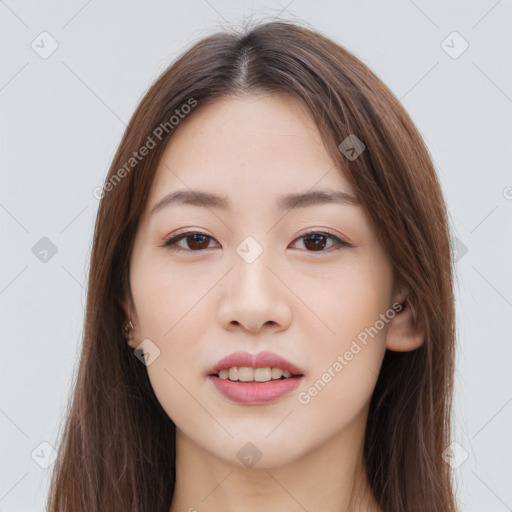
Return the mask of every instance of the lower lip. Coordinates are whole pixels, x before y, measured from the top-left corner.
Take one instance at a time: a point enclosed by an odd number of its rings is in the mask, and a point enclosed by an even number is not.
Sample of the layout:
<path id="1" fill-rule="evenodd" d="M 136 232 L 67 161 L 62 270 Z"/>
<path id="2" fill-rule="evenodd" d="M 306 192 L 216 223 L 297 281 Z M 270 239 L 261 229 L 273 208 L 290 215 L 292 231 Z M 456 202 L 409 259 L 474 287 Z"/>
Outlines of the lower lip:
<path id="1" fill-rule="evenodd" d="M 264 382 L 234 382 L 227 379 L 222 379 L 216 376 L 208 376 L 209 380 L 213 383 L 219 392 L 229 399 L 238 403 L 251 404 L 264 404 L 278 400 L 298 387 L 302 380 L 303 376 Z"/>

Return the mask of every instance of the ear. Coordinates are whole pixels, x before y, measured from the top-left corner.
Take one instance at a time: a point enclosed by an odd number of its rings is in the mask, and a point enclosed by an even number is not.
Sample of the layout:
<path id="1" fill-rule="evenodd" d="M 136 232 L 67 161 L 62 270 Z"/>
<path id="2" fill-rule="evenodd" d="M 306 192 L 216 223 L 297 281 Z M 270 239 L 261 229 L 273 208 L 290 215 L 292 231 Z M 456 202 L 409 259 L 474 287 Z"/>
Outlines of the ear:
<path id="1" fill-rule="evenodd" d="M 138 321 L 134 306 L 131 298 L 125 298 L 121 303 L 125 316 L 123 327 L 131 320 L 131 321 L 134 326 L 126 335 L 127 339 L 127 343 L 131 348 L 135 349 L 140 344 L 138 334 L 137 336 L 138 328 Z"/>
<path id="2" fill-rule="evenodd" d="M 425 328 L 424 317 L 418 309 L 409 298 L 408 294 L 402 292 L 395 295 L 393 304 L 401 304 L 402 308 L 398 311 L 398 307 L 394 310 L 398 312 L 394 316 L 390 321 L 386 337 L 386 348 L 393 351 L 402 352 L 411 351 L 417 349 L 424 343 L 425 335 Z"/>

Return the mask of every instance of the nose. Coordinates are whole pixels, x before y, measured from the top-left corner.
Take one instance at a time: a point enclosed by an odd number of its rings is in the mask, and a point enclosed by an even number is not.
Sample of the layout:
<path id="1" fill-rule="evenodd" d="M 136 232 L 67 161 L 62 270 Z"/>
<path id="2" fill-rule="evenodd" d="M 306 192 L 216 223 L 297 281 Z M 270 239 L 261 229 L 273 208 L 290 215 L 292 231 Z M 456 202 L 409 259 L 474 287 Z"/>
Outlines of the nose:
<path id="1" fill-rule="evenodd" d="M 222 285 L 223 294 L 219 302 L 218 317 L 222 327 L 228 330 L 232 330 L 240 327 L 246 331 L 256 333 L 264 329 L 268 329 L 277 332 L 287 329 L 292 319 L 292 310 L 289 301 L 293 295 L 287 287 L 286 282 L 269 264 L 268 259 L 264 257 L 265 252 L 251 264 L 236 256 L 234 267 L 227 275 Z"/>

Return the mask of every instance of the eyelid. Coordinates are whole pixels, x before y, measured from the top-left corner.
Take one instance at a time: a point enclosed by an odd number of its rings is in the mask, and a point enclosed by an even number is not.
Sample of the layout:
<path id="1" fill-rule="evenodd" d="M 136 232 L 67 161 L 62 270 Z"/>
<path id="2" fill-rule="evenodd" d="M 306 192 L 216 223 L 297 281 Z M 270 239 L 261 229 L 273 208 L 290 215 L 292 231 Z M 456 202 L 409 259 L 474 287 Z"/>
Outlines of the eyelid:
<path id="1" fill-rule="evenodd" d="M 179 247 L 175 249 L 177 243 L 188 235 L 199 234 L 209 237 L 211 239 L 216 241 L 216 239 L 211 235 L 198 228 L 183 228 L 163 238 L 163 243 L 158 246 L 171 250 L 188 252 L 203 252 L 208 249 L 204 249 L 200 251 L 194 251 L 186 249 L 179 248 Z M 170 242 L 174 242 L 171 246 Z"/>
<path id="2" fill-rule="evenodd" d="M 159 246 L 169 249 L 170 251 L 196 253 L 200 253 L 208 250 L 209 248 L 194 251 L 194 250 L 180 248 L 176 244 L 182 240 L 188 235 L 199 234 L 208 237 L 212 240 L 218 241 L 212 236 L 198 228 L 183 228 L 164 238 L 163 243 Z M 315 234 L 323 235 L 335 241 L 335 250 L 343 248 L 348 248 L 355 247 L 355 245 L 348 241 L 344 235 L 340 235 L 328 228 L 309 228 L 304 232 L 303 232 L 294 238 L 293 242 Z M 321 251 L 304 251 L 302 252 L 315 253 L 327 253 L 332 252 L 332 247 L 331 250 Z"/>

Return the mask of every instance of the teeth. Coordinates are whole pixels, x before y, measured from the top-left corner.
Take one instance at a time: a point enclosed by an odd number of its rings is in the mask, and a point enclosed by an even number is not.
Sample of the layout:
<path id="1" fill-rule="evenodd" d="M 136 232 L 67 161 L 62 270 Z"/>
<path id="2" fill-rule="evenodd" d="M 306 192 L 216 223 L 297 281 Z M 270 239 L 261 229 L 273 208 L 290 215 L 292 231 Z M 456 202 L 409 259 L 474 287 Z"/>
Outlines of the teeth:
<path id="1" fill-rule="evenodd" d="M 254 379 L 254 369 L 249 367 L 240 367 L 238 370 L 238 380 L 239 380 L 243 382 L 253 381 Z"/>
<path id="2" fill-rule="evenodd" d="M 272 379 L 279 379 L 283 374 L 284 373 L 282 369 L 278 368 L 272 368 L 271 373 Z"/>
<path id="3" fill-rule="evenodd" d="M 265 367 L 263 368 L 241 367 L 232 367 L 228 369 L 219 370 L 218 377 L 222 379 L 228 379 L 232 381 L 250 382 L 254 381 L 259 382 L 267 382 L 271 380 L 277 380 L 282 377 L 289 378 L 293 375 L 289 371 L 278 368 Z"/>
<path id="4" fill-rule="evenodd" d="M 254 377 L 254 381 L 259 382 L 263 382 L 270 381 L 272 378 L 272 372 L 270 367 L 267 367 L 263 368 L 258 368 L 254 369 L 253 373 Z"/>

